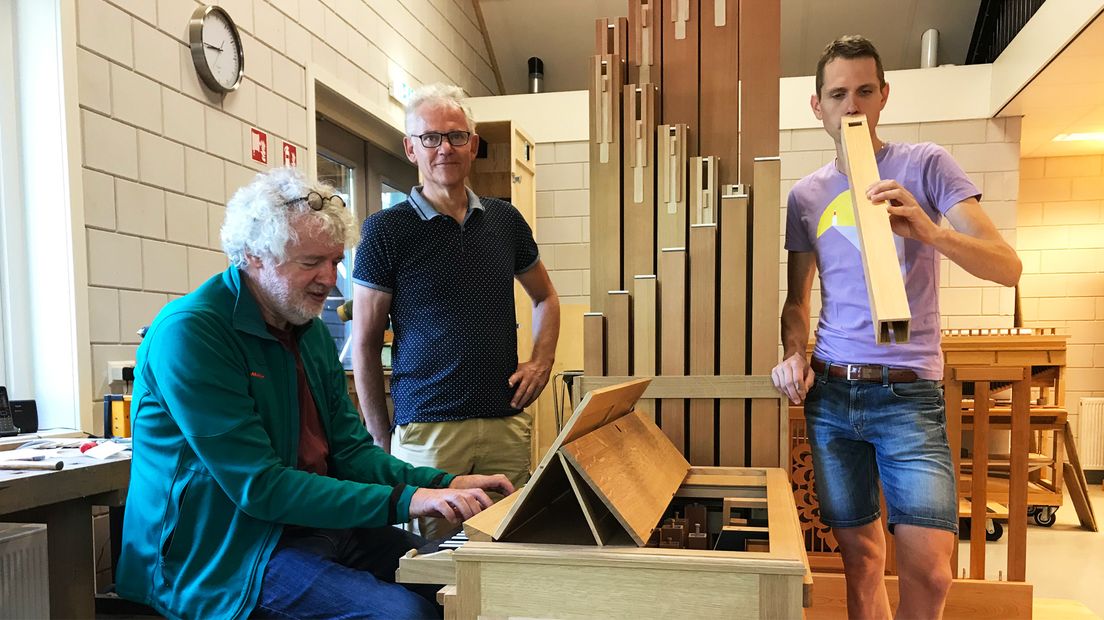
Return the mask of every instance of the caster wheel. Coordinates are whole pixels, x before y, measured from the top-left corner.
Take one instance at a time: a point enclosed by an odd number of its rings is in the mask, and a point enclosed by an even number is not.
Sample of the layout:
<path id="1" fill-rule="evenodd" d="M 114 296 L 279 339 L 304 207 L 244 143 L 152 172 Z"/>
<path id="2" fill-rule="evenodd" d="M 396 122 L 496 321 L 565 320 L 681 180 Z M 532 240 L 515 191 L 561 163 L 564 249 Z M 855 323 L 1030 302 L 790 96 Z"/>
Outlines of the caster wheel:
<path id="1" fill-rule="evenodd" d="M 993 520 L 987 520 L 986 527 L 986 533 L 985 537 L 986 541 L 998 541 L 1003 535 L 1004 529 L 1001 523 Z"/>
<path id="2" fill-rule="evenodd" d="M 1034 517 L 1039 512 L 1041 508 L 1036 505 L 1029 506 L 1027 511 L 1028 517 Z"/>
<path id="3" fill-rule="evenodd" d="M 1040 507 L 1033 517 L 1035 523 L 1040 526 L 1047 527 L 1053 526 L 1056 521 L 1056 512 L 1057 508 L 1049 507 Z"/>

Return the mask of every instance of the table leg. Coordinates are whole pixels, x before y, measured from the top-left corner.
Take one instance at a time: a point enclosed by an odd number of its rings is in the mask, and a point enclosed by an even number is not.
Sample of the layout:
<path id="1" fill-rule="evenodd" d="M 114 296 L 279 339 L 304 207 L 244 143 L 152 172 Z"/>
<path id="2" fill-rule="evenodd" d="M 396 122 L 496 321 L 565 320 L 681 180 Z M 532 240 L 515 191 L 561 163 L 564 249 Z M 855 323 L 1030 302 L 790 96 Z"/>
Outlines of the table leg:
<path id="1" fill-rule="evenodd" d="M 91 502 L 84 497 L 5 516 L 5 520 L 46 524 L 47 531 L 50 614 L 52 618 L 94 618 L 95 608 L 94 564 Z"/>

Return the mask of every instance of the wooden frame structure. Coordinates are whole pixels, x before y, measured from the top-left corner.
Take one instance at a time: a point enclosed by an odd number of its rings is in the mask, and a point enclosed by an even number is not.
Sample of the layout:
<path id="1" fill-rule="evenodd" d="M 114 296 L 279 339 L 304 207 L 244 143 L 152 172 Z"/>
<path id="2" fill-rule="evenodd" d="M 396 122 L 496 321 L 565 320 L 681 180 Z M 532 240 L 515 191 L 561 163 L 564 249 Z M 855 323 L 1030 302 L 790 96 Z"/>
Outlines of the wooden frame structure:
<path id="1" fill-rule="evenodd" d="M 799 617 L 810 598 L 811 580 L 798 529 L 798 518 L 786 474 L 779 469 L 691 467 L 648 417 L 632 406 L 650 385 L 644 378 L 592 390 L 582 400 L 533 475 L 530 485 L 464 524 L 469 541 L 456 550 L 420 556 L 413 550 L 400 560 L 398 582 L 456 584 L 444 591 L 445 617 L 668 617 L 679 614 L 711 617 L 762 618 Z M 650 533 L 672 503 L 740 507 L 757 516 L 763 526 L 723 526 L 737 538 L 749 537 L 743 550 L 644 547 Z M 725 384 L 728 392 L 737 397 L 757 396 L 773 390 L 767 377 L 740 377 Z"/>
<path id="2" fill-rule="evenodd" d="M 898 260 L 894 238 L 883 202 L 876 205 L 867 198 L 866 189 L 880 180 L 868 125 L 865 115 L 845 116 L 841 119 L 841 134 L 856 226 L 860 241 L 863 267 L 877 344 L 904 343 L 908 341 L 911 315 Z"/>
<path id="3" fill-rule="evenodd" d="M 596 58 L 625 58 L 629 85 L 620 87 L 621 133 L 613 139 L 610 122 L 617 106 L 609 101 L 611 78 L 591 66 L 591 311 L 604 312 L 612 298 L 608 291 L 636 289 L 635 276 L 655 276 L 656 303 L 633 299 L 630 372 L 620 375 L 618 362 L 603 372 L 618 376 L 742 374 L 767 374 L 777 361 L 779 222 L 778 98 L 780 7 L 779 0 L 628 0 L 626 48 L 621 49 L 621 23 L 609 18 L 596 21 Z M 694 465 L 775 465 L 783 459 L 778 447 L 785 430 L 777 402 L 733 400 L 693 403 L 680 398 L 641 405 L 656 412 L 662 430 Z M 607 311 L 606 348 L 614 354 L 614 317 Z M 660 331 L 652 340 L 635 332 L 644 325 Z M 611 159 L 617 144 L 623 160 L 618 170 Z M 712 236 L 692 228 L 699 225 L 715 225 Z M 614 180 L 620 189 L 619 201 L 614 199 Z M 698 350 L 713 352 L 699 361 Z M 652 346 L 650 354 L 638 348 Z"/>

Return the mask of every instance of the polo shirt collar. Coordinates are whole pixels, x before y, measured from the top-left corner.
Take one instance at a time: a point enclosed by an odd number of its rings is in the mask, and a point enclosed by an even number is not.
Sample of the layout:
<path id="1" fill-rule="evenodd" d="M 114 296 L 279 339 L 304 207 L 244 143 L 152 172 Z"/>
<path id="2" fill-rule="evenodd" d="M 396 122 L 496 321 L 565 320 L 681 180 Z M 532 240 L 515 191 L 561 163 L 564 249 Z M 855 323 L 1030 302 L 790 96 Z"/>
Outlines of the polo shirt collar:
<path id="1" fill-rule="evenodd" d="M 439 216 L 444 216 L 435 209 L 422 193 L 423 185 L 416 185 L 411 190 L 408 196 L 410 202 L 419 216 L 423 221 L 427 221 Z M 478 197 L 470 188 L 465 187 L 468 199 L 468 206 L 464 220 L 465 222 L 474 210 L 483 210 L 485 209 Z"/>

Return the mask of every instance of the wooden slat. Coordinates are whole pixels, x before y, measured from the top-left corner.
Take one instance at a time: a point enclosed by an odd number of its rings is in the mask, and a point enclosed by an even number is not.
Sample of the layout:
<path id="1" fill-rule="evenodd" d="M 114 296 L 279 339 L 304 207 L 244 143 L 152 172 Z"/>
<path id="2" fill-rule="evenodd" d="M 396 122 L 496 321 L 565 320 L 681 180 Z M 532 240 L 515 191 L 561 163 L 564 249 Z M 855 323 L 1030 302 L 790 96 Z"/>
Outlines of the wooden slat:
<path id="1" fill-rule="evenodd" d="M 739 182 L 746 183 L 753 178 L 754 158 L 778 156 L 779 118 L 779 98 L 778 77 L 780 73 L 780 22 L 781 2 L 774 0 L 739 0 L 739 64 L 737 70 L 740 82 L 740 171 Z"/>
<path id="2" fill-rule="evenodd" d="M 951 620 L 1030 620 L 1032 616 L 1032 602 L 1033 588 L 1031 584 L 1000 581 L 982 581 L 955 579 L 951 583 L 942 617 Z M 845 578 L 843 574 L 815 572 L 813 576 L 812 606 L 808 613 L 809 620 L 843 620 L 847 619 Z M 899 582 L 897 576 L 886 576 L 885 582 L 891 605 L 895 607 L 899 601 Z"/>
<path id="3" fill-rule="evenodd" d="M 621 104 L 624 82 L 622 58 L 617 55 L 596 55 L 591 58 L 589 67 L 590 115 L 590 145 L 591 311 L 604 310 L 606 291 L 622 289 L 621 227 L 622 223 L 621 198 L 622 185 L 621 148 Z"/>
<path id="4" fill-rule="evenodd" d="M 661 251 L 665 248 L 686 247 L 687 242 L 688 202 L 687 177 L 686 173 L 688 164 L 686 142 L 688 130 L 686 125 L 662 125 L 658 127 L 656 141 L 657 149 L 656 242 L 657 250 Z"/>
<path id="5" fill-rule="evenodd" d="M 628 22 L 626 17 L 618 17 L 614 18 L 600 18 L 595 21 L 595 54 L 604 55 L 617 55 L 624 59 L 628 59 Z"/>
<path id="6" fill-rule="evenodd" d="M 1007 382 L 1018 381 L 1025 378 L 1025 373 L 1024 368 L 1018 367 L 1007 368 L 993 367 L 978 368 L 964 367 L 955 367 L 953 370 L 953 375 L 956 380 L 964 382 L 977 381 L 992 381 Z"/>
<path id="7" fill-rule="evenodd" d="M 657 331 L 658 326 L 657 313 L 658 296 L 656 275 L 641 275 L 634 278 L 633 304 L 633 375 L 640 377 L 652 377 L 656 375 Z M 656 407 L 653 399 L 641 399 L 637 404 L 637 408 L 654 415 Z"/>
<path id="8" fill-rule="evenodd" d="M 502 520 L 508 513 L 510 509 L 520 496 L 519 491 L 504 497 L 489 508 L 480 512 L 463 523 L 463 529 L 469 540 L 484 541 L 490 541 Z"/>
<path id="9" fill-rule="evenodd" d="M 980 381 L 975 383 L 974 392 L 975 405 L 973 413 L 974 418 L 972 460 L 973 473 L 971 493 L 970 562 L 970 579 L 985 579 L 985 555 L 987 508 L 988 500 L 986 482 L 988 474 L 989 430 L 989 382 Z"/>
<path id="10" fill-rule="evenodd" d="M 690 164 L 689 209 L 691 225 L 716 223 L 717 219 L 716 211 L 719 194 L 719 189 L 717 175 L 717 157 L 691 157 Z"/>
<path id="11" fill-rule="evenodd" d="M 779 291 L 780 187 L 780 160 L 776 157 L 755 159 L 751 203 L 752 216 L 751 279 L 748 289 L 751 298 L 750 349 L 750 372 L 756 374 L 769 374 L 778 360 L 779 328 Z M 753 402 L 750 407 L 751 445 L 750 464 L 754 466 L 786 466 L 782 461 L 789 451 L 781 446 L 788 444 L 788 427 L 781 421 L 783 409 L 778 403 Z"/>
<path id="12" fill-rule="evenodd" d="M 1026 379 L 1012 383 L 1012 406 L 1009 493 L 1008 507 L 1010 514 L 1018 517 L 1009 519 L 1007 580 L 1012 581 L 1026 581 L 1027 540 L 1026 522 L 1027 504 L 1028 469 L 1027 457 L 1029 450 L 1030 427 L 1029 422 L 1030 392 L 1030 382 Z M 1024 368 L 1024 377 L 1030 376 L 1030 368 Z"/>
<path id="13" fill-rule="evenodd" d="M 747 194 L 736 194 L 735 186 L 729 186 L 721 197 L 719 212 L 719 250 L 720 298 L 718 323 L 719 349 L 718 369 L 721 374 L 729 375 L 746 374 L 747 295 L 740 292 L 747 291 L 748 243 Z M 745 418 L 746 404 L 741 400 L 722 400 L 719 405 L 719 465 L 745 465 Z"/>
<path id="14" fill-rule="evenodd" d="M 759 399 L 775 401 L 779 398 L 769 375 L 661 376 L 654 377 L 641 398 L 672 399 Z M 576 379 L 580 389 L 575 393 L 584 395 L 589 391 L 615 385 L 632 379 L 632 377 L 616 377 L 584 376 Z"/>
<path id="15" fill-rule="evenodd" d="M 552 480 L 557 478 L 567 486 L 566 475 L 556 454 L 562 446 L 602 426 L 627 414 L 648 385 L 649 379 L 640 379 L 589 391 L 582 397 L 581 401 L 534 471 L 529 483 L 518 492 L 519 496 L 495 532 L 494 539 L 499 539 L 514 526 L 514 519 L 520 522 L 533 517 L 542 506 L 526 506 L 528 496 L 535 496 L 538 504 L 548 503 L 540 496 L 547 491 L 542 488 L 541 480 L 548 476 Z"/>
<path id="16" fill-rule="evenodd" d="M 1069 469 L 1063 468 L 1063 474 L 1070 489 L 1071 497 L 1074 493 L 1073 486 L 1081 487 L 1078 496 L 1084 496 L 1084 502 L 1080 502 L 1078 497 L 1073 497 L 1074 505 L 1082 527 L 1091 531 L 1098 531 L 1098 529 L 1092 504 L 1088 500 L 1088 485 L 1080 462 L 1079 455 L 1070 424 L 1066 420 L 1061 430 L 1064 447 L 1069 460 L 1068 465 Z M 1068 479 L 1071 472 L 1077 483 Z"/>
<path id="17" fill-rule="evenodd" d="M 632 536 L 638 546 L 644 546 L 652 530 L 662 517 L 690 466 L 652 421 L 639 412 L 634 412 L 562 446 L 561 452 Z"/>
<path id="18" fill-rule="evenodd" d="M 585 374 L 589 376 L 601 376 L 606 374 L 605 367 L 605 316 L 601 313 L 585 313 L 583 321 L 584 345 L 583 365 Z"/>
<path id="19" fill-rule="evenodd" d="M 712 375 L 716 373 L 716 260 L 717 228 L 716 224 L 703 224 L 690 227 L 690 374 L 695 375 Z M 715 426 L 714 400 L 695 399 L 690 402 L 690 461 L 696 465 L 714 465 Z"/>
<path id="20" fill-rule="evenodd" d="M 427 554 L 419 554 L 416 549 L 410 549 L 399 560 L 399 564 L 395 577 L 397 582 L 412 584 L 453 584 L 456 579 L 456 571 L 452 550 L 445 550 Z"/>
<path id="21" fill-rule="evenodd" d="M 663 41 L 662 56 L 662 122 L 669 125 L 686 124 L 689 129 L 687 137 L 687 153 L 691 156 L 698 154 L 698 135 L 700 131 L 698 112 L 699 85 L 698 78 L 699 55 L 698 38 L 699 0 L 665 0 L 662 4 L 662 37 Z"/>
<path id="22" fill-rule="evenodd" d="M 911 316 L 892 231 L 884 203 L 874 204 L 866 197 L 866 190 L 880 179 L 867 121 L 864 115 L 842 117 L 841 135 L 856 227 L 858 232 L 876 344 L 904 343 L 908 341 Z"/>
<path id="23" fill-rule="evenodd" d="M 656 338 L 657 316 L 657 280 L 655 275 L 639 275 L 634 277 L 633 306 L 633 375 L 643 377 L 653 377 L 656 373 Z"/>
<path id="24" fill-rule="evenodd" d="M 662 37 L 660 24 L 661 14 L 660 3 L 665 0 L 629 0 L 628 18 L 629 22 L 629 81 L 638 84 L 652 83 L 657 87 L 661 85 L 660 61 Z"/>
<path id="25" fill-rule="evenodd" d="M 961 459 L 962 425 L 962 383 L 954 379 L 952 368 L 946 368 L 947 378 L 944 387 L 946 429 L 952 464 L 952 470 L 955 477 L 955 489 L 959 488 L 961 473 L 960 465 Z M 958 575 L 958 536 L 956 536 L 956 544 L 953 545 L 950 566 L 952 575 Z"/>
<path id="26" fill-rule="evenodd" d="M 621 376 L 630 375 L 630 356 L 631 298 L 628 291 L 620 290 L 618 291 L 609 291 L 606 312 L 606 373 Z"/>
<path id="27" fill-rule="evenodd" d="M 739 122 L 740 118 L 739 83 L 739 37 L 740 17 L 738 0 L 707 0 L 702 7 L 702 19 L 700 23 L 700 45 L 702 58 L 707 60 L 700 65 L 700 97 L 699 112 L 700 126 L 706 130 L 699 132 L 700 154 L 717 157 L 718 182 L 722 185 L 739 183 Z"/>
<path id="28" fill-rule="evenodd" d="M 660 312 L 660 373 L 666 376 L 681 376 L 686 374 L 686 279 L 687 257 L 685 248 L 668 248 L 660 252 L 658 283 L 661 307 Z M 684 431 L 685 405 L 681 399 L 666 399 L 661 402 L 661 425 L 664 432 L 681 452 L 685 453 L 685 435 Z"/>
<path id="29" fill-rule="evenodd" d="M 623 142 L 624 176 L 624 279 L 627 287 L 629 278 L 639 275 L 655 274 L 656 268 L 655 232 L 656 218 L 655 184 L 656 180 L 655 149 L 656 123 L 655 107 L 658 94 L 655 86 L 646 84 L 641 86 L 631 84 L 624 87 L 624 103 L 625 133 Z"/>

